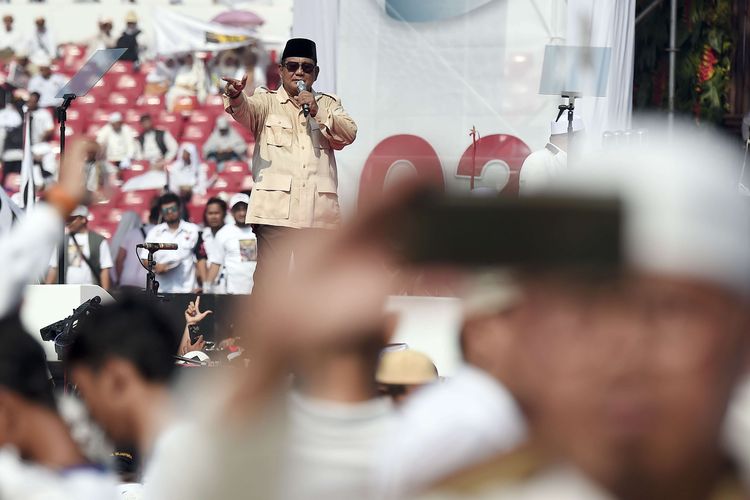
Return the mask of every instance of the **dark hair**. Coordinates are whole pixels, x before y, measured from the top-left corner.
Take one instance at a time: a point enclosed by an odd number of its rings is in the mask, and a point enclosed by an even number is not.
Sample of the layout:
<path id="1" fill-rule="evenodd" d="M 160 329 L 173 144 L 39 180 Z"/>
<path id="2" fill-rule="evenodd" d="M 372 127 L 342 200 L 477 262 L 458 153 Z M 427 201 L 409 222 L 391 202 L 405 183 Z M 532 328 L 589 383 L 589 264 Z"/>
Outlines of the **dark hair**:
<path id="1" fill-rule="evenodd" d="M 152 120 L 152 118 L 150 114 L 148 113 L 144 113 L 146 114 L 141 115 L 139 119 L 139 122 L 143 123 L 142 122 L 148 119 L 148 120 Z"/>
<path id="2" fill-rule="evenodd" d="M 49 379 L 44 350 L 39 343 L 27 333 L 18 316 L 14 315 L 0 321 L 0 343 L 4 346 L 0 351 L 0 385 L 29 401 L 56 411 L 56 405 L 53 393 L 52 383 Z"/>
<path id="3" fill-rule="evenodd" d="M 158 201 L 158 206 L 160 210 L 165 204 L 175 203 L 179 206 L 181 206 L 181 201 L 180 197 L 176 194 L 171 192 L 167 192 L 160 197 Z"/>
<path id="4" fill-rule="evenodd" d="M 31 92 L 29 95 L 29 97 L 35 96 L 38 99 L 36 100 L 40 99 L 41 96 L 40 93 L 35 91 L 36 92 Z"/>
<path id="5" fill-rule="evenodd" d="M 168 319 L 165 310 L 159 308 L 157 301 L 130 294 L 124 294 L 118 302 L 103 306 L 92 318 L 83 325 L 68 351 L 67 362 L 70 366 L 83 365 L 99 370 L 107 360 L 115 358 L 123 359 L 133 364 L 140 375 L 149 382 L 166 383 L 171 379 L 175 369 L 174 356 L 177 352 L 179 341 L 179 328 Z"/>
<path id="6" fill-rule="evenodd" d="M 228 208 L 227 202 L 221 198 L 217 197 L 211 197 L 206 203 L 203 214 L 203 222 L 204 226 L 208 225 L 206 216 L 207 212 L 208 206 L 212 204 L 216 204 L 219 205 L 223 213 L 226 215 Z"/>

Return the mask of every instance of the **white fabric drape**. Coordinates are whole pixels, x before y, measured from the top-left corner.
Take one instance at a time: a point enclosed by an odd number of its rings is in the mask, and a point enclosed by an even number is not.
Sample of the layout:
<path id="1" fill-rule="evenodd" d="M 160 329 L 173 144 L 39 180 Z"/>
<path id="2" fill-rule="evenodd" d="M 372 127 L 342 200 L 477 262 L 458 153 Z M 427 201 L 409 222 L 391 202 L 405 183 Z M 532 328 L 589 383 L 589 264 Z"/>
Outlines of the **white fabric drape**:
<path id="1" fill-rule="evenodd" d="M 600 145 L 602 132 L 609 130 L 625 130 L 630 127 L 632 111 L 633 72 L 635 16 L 635 0 L 613 0 L 609 1 L 585 0 L 568 0 L 566 45 L 575 46 L 591 46 L 612 47 L 612 53 L 606 98 L 584 98 L 576 102 L 577 111 L 584 119 L 589 140 L 592 145 Z"/>
<path id="2" fill-rule="evenodd" d="M 293 9 L 293 26 L 292 31 L 293 37 L 299 37 L 308 38 L 315 41 L 317 46 L 318 64 L 320 68 L 320 74 L 315 86 L 315 90 L 336 93 L 337 69 L 337 46 L 339 42 L 338 38 L 339 0 L 295 0 Z"/>

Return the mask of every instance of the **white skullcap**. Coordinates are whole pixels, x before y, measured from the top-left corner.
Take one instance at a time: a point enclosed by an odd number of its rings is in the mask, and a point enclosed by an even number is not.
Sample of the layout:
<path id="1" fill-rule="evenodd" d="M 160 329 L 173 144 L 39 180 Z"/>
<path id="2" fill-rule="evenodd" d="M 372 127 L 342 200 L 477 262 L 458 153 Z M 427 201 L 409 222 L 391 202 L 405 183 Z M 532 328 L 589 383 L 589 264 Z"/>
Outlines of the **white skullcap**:
<path id="1" fill-rule="evenodd" d="M 563 112 L 563 115 L 556 121 L 552 121 L 550 125 L 550 135 L 556 135 L 567 134 L 568 123 L 567 114 Z M 579 116 L 574 114 L 573 121 L 573 132 L 579 132 L 585 130 L 583 119 Z"/>
<path id="2" fill-rule="evenodd" d="M 588 196 L 615 196 L 623 201 L 624 219 L 623 235 L 625 259 L 632 268 L 643 271 L 696 279 L 713 283 L 746 294 L 750 291 L 750 222 L 748 201 L 739 195 L 738 184 L 740 157 L 735 146 L 714 132 L 676 125 L 672 141 L 661 126 L 649 127 L 649 144 L 609 150 L 585 157 L 576 163 L 569 163 L 569 173 L 559 179 L 558 184 L 549 188 L 550 192 Z"/>
<path id="3" fill-rule="evenodd" d="M 119 112 L 114 112 L 110 114 L 109 119 L 109 123 L 114 123 L 121 122 L 123 118 L 121 113 Z"/>
<path id="4" fill-rule="evenodd" d="M 73 216 L 88 217 L 89 213 L 89 209 L 85 206 L 81 205 L 78 205 L 70 214 L 70 216 Z"/>
<path id="5" fill-rule="evenodd" d="M 248 205 L 249 205 L 250 201 L 250 197 L 246 194 L 242 193 L 237 193 L 231 197 L 229 204 L 230 209 L 232 209 L 236 204 L 240 203 L 244 203 Z"/>
<path id="6" fill-rule="evenodd" d="M 38 67 L 49 67 L 51 64 L 51 60 L 46 54 L 42 53 L 36 53 L 33 57 L 31 62 Z"/>

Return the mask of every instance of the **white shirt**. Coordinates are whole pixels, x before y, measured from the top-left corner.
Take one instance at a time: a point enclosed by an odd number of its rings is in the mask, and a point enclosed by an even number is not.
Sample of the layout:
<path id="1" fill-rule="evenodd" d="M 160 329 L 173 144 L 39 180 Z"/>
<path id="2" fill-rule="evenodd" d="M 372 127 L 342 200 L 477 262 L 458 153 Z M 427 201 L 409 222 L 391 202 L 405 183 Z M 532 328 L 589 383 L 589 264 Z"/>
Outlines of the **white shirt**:
<path id="1" fill-rule="evenodd" d="M 47 109 L 38 109 L 31 113 L 32 118 L 31 125 L 32 144 L 37 144 L 45 141 L 44 136 L 55 127 L 51 112 Z"/>
<path id="2" fill-rule="evenodd" d="M 198 240 L 199 229 L 197 225 L 181 220 L 176 231 L 172 232 L 166 223 L 159 224 L 149 231 L 146 238 L 146 242 L 153 243 L 175 243 L 179 246 L 177 250 L 161 250 L 154 253 L 156 264 L 168 264 L 169 270 L 165 273 L 157 274 L 157 280 L 160 284 L 159 292 L 168 293 L 190 293 L 196 286 L 194 249 Z M 148 251 L 142 249 L 140 255 L 141 259 L 147 259 Z"/>
<path id="3" fill-rule="evenodd" d="M 34 282 L 48 269 L 49 257 L 60 237 L 60 232 L 64 222 L 58 211 L 45 203 L 38 203 L 6 233 L 0 235 L 0 262 L 13 263 L 4 266 L 2 279 L 0 279 L 0 317 L 5 316 L 19 304 L 23 295 L 22 289 L 25 284 Z"/>
<path id="4" fill-rule="evenodd" d="M 119 282 L 121 286 L 145 287 L 146 277 L 146 271 L 142 266 L 136 246 L 145 242 L 145 236 L 153 226 L 141 228 L 140 227 L 132 229 L 126 233 L 120 245 L 120 249 L 124 250 L 126 255 L 122 271 Z"/>
<path id="5" fill-rule="evenodd" d="M 135 157 L 136 151 L 136 134 L 135 130 L 126 124 L 122 124 L 119 132 L 115 131 L 111 124 L 107 124 L 98 131 L 96 141 L 104 151 L 106 161 L 115 162 L 130 161 Z"/>
<path id="6" fill-rule="evenodd" d="M 97 282 L 91 269 L 82 257 L 76 246 L 70 238 L 67 238 L 68 246 L 68 260 L 66 268 L 66 278 L 65 282 L 68 284 L 96 284 Z M 99 253 L 100 266 L 102 270 L 113 268 L 113 262 L 107 241 L 104 238 L 100 244 Z M 87 258 L 90 257 L 89 238 L 87 230 L 86 232 L 79 232 L 74 235 L 75 240 L 80 247 L 82 252 Z M 57 268 L 58 262 L 58 258 L 57 251 L 54 251 L 50 260 L 50 267 Z"/>
<path id="7" fill-rule="evenodd" d="M 519 176 L 519 195 L 523 196 L 535 193 L 545 189 L 554 183 L 554 179 L 561 175 L 564 175 L 567 165 L 567 153 L 551 143 L 547 143 L 544 149 L 532 153 L 527 157 L 522 166 Z"/>
<path id="8" fill-rule="evenodd" d="M 343 500 L 362 499 L 370 496 L 372 489 L 371 479 L 375 463 L 374 449 L 392 428 L 393 408 L 390 399 L 380 398 L 360 403 L 340 403 L 309 398 L 293 393 L 289 399 L 289 430 L 286 458 L 282 472 L 282 498 L 286 500 L 309 499 Z M 426 457 L 421 457 L 420 463 L 413 465 L 424 467 Z"/>
<path id="9" fill-rule="evenodd" d="M 203 285 L 205 293 L 226 294 L 226 271 L 223 265 L 222 265 L 218 275 L 214 282 L 210 284 L 204 283 Z M 205 227 L 202 232 L 203 243 L 207 261 L 209 267 L 212 253 L 215 252 L 216 237 L 210 227 Z"/>
<path id="10" fill-rule="evenodd" d="M 224 265 L 226 280 L 226 294 L 249 294 L 253 287 L 253 276 L 257 262 L 257 239 L 250 226 L 225 225 L 217 232 L 213 249 L 208 259 L 209 265 L 214 264 Z"/>
<path id="11" fill-rule="evenodd" d="M 27 52 L 32 59 L 36 55 L 41 53 L 46 54 L 49 58 L 54 60 L 57 56 L 57 50 L 55 41 L 48 28 L 44 32 L 40 32 L 36 28 L 27 41 Z"/>
<path id="12" fill-rule="evenodd" d="M 163 154 L 157 143 L 155 129 L 146 133 L 143 138 L 143 147 L 138 142 L 138 158 L 142 160 L 152 161 L 163 160 L 170 161 L 174 159 L 177 152 L 178 146 L 177 142 L 168 131 L 164 131 L 164 141 L 167 151 Z"/>
<path id="13" fill-rule="evenodd" d="M 63 100 L 54 98 L 66 82 L 66 78 L 60 74 L 52 73 L 49 78 L 45 78 L 41 75 L 37 75 L 31 78 L 28 85 L 28 92 L 36 92 L 40 94 L 39 107 L 54 107 L 62 105 Z"/>
<path id="14" fill-rule="evenodd" d="M 61 471 L 57 471 L 21 460 L 17 451 L 9 446 L 0 448 L 0 497 L 4 500 L 24 500 L 37 499 L 60 500 L 113 500 L 118 499 L 115 475 L 92 466 L 84 466 Z"/>
<path id="15" fill-rule="evenodd" d="M 393 429 L 382 441 L 378 453 L 378 465 L 375 476 L 376 490 L 386 498 L 410 498 L 411 494 L 452 474 L 492 456 L 513 449 L 526 439 L 526 425 L 522 414 L 511 394 L 495 379 L 477 368 L 465 366 L 452 378 L 442 383 L 430 385 L 412 396 L 400 410 L 395 420 Z M 425 460 L 429 460 L 429 467 L 425 466 Z"/>
<path id="16" fill-rule="evenodd" d="M 3 27 L 0 33 L 0 49 L 10 49 L 15 52 L 23 48 L 24 38 L 22 34 L 18 30 L 14 29 L 8 31 Z"/>

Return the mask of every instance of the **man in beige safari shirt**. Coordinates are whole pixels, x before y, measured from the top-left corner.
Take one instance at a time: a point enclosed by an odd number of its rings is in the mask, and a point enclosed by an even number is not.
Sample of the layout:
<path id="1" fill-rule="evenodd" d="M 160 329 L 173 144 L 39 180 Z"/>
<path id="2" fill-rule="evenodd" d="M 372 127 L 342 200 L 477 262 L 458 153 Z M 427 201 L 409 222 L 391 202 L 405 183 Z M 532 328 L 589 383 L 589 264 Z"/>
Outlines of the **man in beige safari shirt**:
<path id="1" fill-rule="evenodd" d="M 288 41 L 282 55 L 279 71 L 283 85 L 275 92 L 260 86 L 251 96 L 244 92 L 247 76 L 240 80 L 225 78 L 226 83 L 224 97 L 226 111 L 238 122 L 253 132 L 256 142 L 252 165 L 255 183 L 247 215 L 247 223 L 252 224 L 258 240 L 257 266 L 254 280 L 257 288 L 262 279 L 261 275 L 264 261 L 273 258 L 289 260 L 295 248 L 286 242 L 291 234 L 303 230 L 336 228 L 341 220 L 337 191 L 337 168 L 333 152 L 353 143 L 358 128 L 335 95 L 316 92 L 312 87 L 319 74 L 315 42 L 297 37 Z M 303 83 L 306 90 L 300 92 L 299 88 Z"/>

